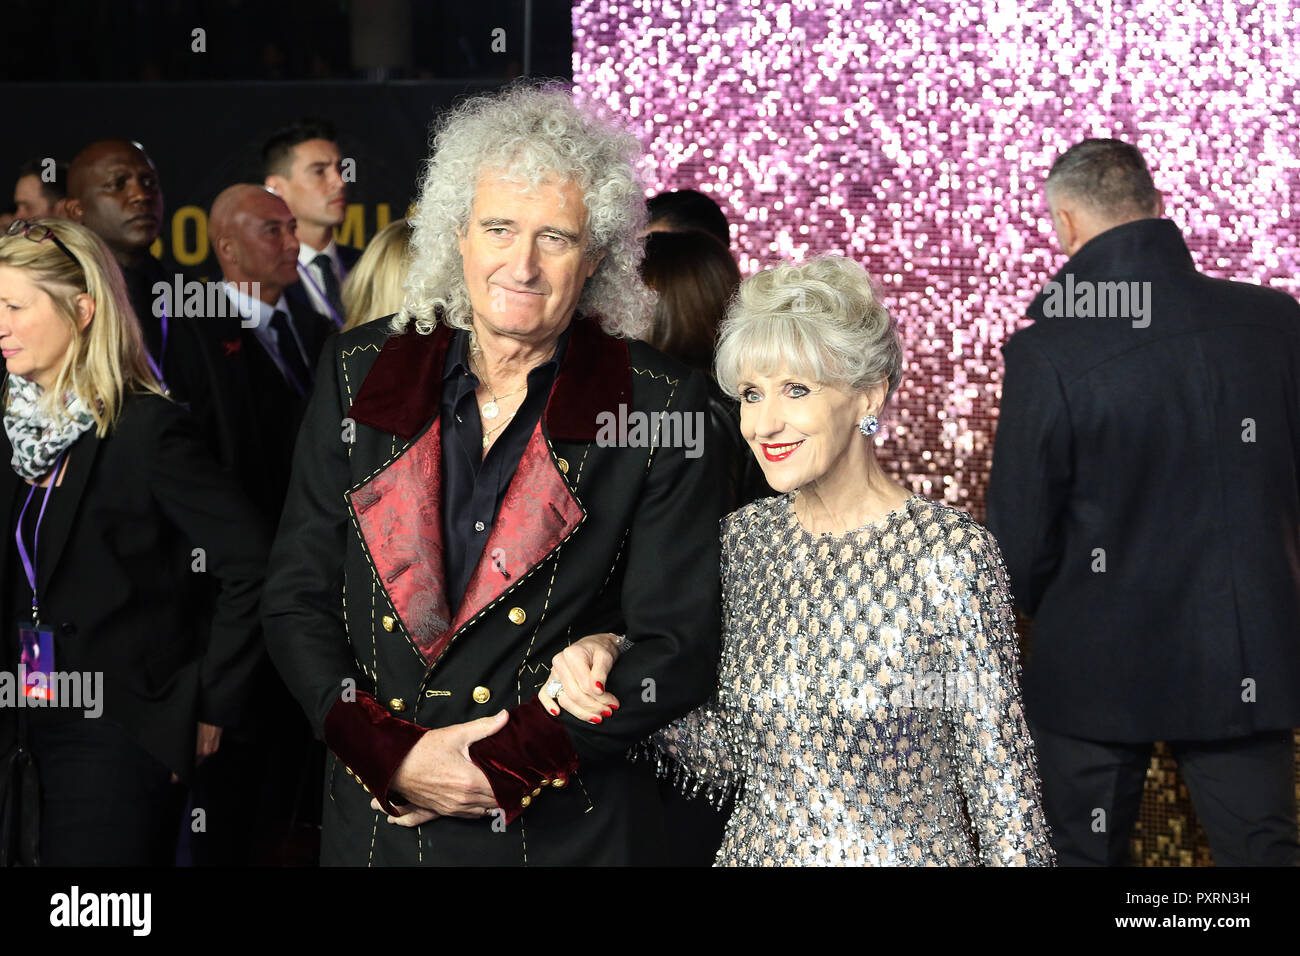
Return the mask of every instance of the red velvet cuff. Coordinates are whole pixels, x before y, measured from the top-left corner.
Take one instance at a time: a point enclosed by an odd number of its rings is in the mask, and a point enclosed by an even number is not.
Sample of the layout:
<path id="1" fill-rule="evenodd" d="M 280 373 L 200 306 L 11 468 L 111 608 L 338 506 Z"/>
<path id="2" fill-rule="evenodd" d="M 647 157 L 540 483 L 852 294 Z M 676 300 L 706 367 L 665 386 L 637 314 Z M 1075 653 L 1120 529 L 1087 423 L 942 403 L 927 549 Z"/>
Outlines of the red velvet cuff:
<path id="1" fill-rule="evenodd" d="M 504 812 L 507 824 L 512 822 L 536 799 L 542 798 L 547 787 L 565 787 L 579 766 L 579 758 L 562 723 L 546 713 L 539 700 L 535 698 L 510 710 L 508 721 L 501 731 L 469 745 L 470 759 L 487 777 L 499 805 Z"/>
<path id="2" fill-rule="evenodd" d="M 428 729 L 418 725 L 395 718 L 368 693 L 358 691 L 354 701 L 337 700 L 329 711 L 324 724 L 324 742 L 345 765 L 345 769 L 373 796 L 377 797 L 385 811 L 391 815 L 399 813 L 389 800 L 389 786 L 396 771 L 410 751 Z"/>

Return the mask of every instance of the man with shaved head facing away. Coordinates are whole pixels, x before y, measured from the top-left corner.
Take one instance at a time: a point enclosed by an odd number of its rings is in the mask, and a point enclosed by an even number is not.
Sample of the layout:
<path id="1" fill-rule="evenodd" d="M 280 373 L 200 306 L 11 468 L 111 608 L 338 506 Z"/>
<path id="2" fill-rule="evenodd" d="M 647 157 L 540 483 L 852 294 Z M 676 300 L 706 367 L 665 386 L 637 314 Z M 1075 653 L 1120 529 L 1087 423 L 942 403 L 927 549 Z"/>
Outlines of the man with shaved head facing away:
<path id="1" fill-rule="evenodd" d="M 1293 728 L 1300 720 L 1300 304 L 1280 291 L 1200 275 L 1139 150 L 1116 139 L 1087 139 L 1061 154 L 1046 179 L 1046 199 L 1057 239 L 1068 260 L 1027 309 L 1034 322 L 1003 345 L 1006 367 L 988 496 L 988 525 L 1003 551 L 1015 601 L 1035 621 L 1024 676 L 1025 705 L 1039 760 L 1047 819 L 1060 865 L 1126 865 L 1154 741 L 1165 741 L 1177 760 L 1218 866 L 1298 864 Z"/>

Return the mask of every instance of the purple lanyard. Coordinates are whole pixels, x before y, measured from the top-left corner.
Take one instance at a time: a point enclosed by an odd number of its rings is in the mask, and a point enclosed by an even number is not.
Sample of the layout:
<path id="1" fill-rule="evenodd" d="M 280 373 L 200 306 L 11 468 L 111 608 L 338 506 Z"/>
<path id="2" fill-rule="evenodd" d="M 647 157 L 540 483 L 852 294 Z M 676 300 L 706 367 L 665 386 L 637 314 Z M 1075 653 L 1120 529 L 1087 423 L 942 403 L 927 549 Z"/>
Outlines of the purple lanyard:
<path id="1" fill-rule="evenodd" d="M 32 590 L 32 608 L 33 624 L 38 624 L 38 613 L 36 567 L 36 558 L 40 527 L 52 489 L 57 482 L 61 465 L 67 453 L 66 448 L 57 458 L 50 476 L 50 480 L 45 492 L 34 530 L 32 551 L 30 556 L 23 540 L 22 527 L 26 511 L 35 493 L 37 485 L 33 484 L 19 515 L 15 536 L 19 553 L 27 579 Z"/>
<path id="2" fill-rule="evenodd" d="M 161 333 L 162 339 L 159 357 L 157 361 L 145 350 L 146 360 L 151 370 L 165 391 L 167 387 L 164 378 L 163 368 L 168 338 L 168 315 L 164 304 L 162 311 L 161 322 Z"/>
<path id="3" fill-rule="evenodd" d="M 330 302 L 323 289 L 310 274 L 310 270 L 303 264 L 299 261 L 297 268 L 304 278 L 318 294 L 321 300 L 325 305 L 333 322 L 337 327 L 342 328 L 344 323 Z"/>

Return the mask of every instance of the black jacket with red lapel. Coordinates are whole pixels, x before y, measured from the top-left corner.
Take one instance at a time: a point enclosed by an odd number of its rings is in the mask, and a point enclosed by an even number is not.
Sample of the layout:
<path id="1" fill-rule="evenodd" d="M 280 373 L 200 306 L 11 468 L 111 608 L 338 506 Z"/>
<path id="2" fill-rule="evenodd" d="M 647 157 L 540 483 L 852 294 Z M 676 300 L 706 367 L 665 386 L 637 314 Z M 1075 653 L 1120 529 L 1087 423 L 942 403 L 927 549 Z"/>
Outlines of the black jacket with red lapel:
<path id="1" fill-rule="evenodd" d="M 457 615 L 451 620 L 442 579 L 439 404 L 449 328 L 390 335 L 383 319 L 341 335 L 327 349 L 297 445 L 289 495 L 273 553 L 263 608 L 268 645 L 282 675 L 333 752 L 327 763 L 322 861 L 345 865 L 655 863 L 665 858 L 658 794 L 648 768 L 623 758 L 630 746 L 704 700 L 715 686 L 719 644 L 718 520 L 723 510 L 722 443 L 703 436 L 702 456 L 675 428 L 687 416 L 700 431 L 708 426 L 706 379 L 640 342 L 611 339 L 593 321 L 577 318 L 544 416 L 531 437 Z M 441 818 L 414 829 L 392 826 L 369 806 L 372 791 L 386 801 L 389 779 L 423 731 L 492 715 L 504 707 L 512 710 L 506 729 L 472 749 L 507 814 L 479 821 Z M 623 706 L 599 726 L 546 715 L 534 699 L 556 653 L 585 634 L 623 632 L 637 644 L 615 667 L 608 684 Z M 638 413 L 677 413 L 656 448 L 607 441 L 602 413 L 627 421 Z"/>

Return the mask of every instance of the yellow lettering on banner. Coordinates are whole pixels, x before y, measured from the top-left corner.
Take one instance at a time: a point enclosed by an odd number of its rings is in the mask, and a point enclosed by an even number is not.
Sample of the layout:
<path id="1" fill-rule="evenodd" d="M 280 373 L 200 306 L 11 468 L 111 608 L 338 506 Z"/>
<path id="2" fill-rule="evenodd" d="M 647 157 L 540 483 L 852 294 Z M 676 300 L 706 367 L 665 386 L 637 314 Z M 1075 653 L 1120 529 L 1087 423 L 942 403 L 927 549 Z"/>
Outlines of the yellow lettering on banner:
<path id="1" fill-rule="evenodd" d="M 151 245 L 149 251 L 152 256 L 157 259 L 161 259 L 163 252 L 163 245 L 160 236 Z"/>
<path id="2" fill-rule="evenodd" d="M 173 256 L 178 265 L 185 266 L 197 265 L 207 259 L 209 252 L 206 212 L 200 207 L 192 205 L 181 206 L 173 215 L 172 224 L 172 244 Z M 187 224 L 191 220 L 195 225 L 195 233 L 193 245 L 187 243 Z"/>
<path id="3" fill-rule="evenodd" d="M 382 230 L 390 223 L 390 208 L 388 203 L 379 203 L 376 207 L 376 231 Z"/>
<path id="4" fill-rule="evenodd" d="M 346 206 L 345 221 L 335 229 L 335 238 L 337 243 L 341 245 L 349 245 L 359 249 L 364 248 L 366 240 L 365 233 L 365 219 L 364 206 L 359 203 L 351 203 Z"/>

